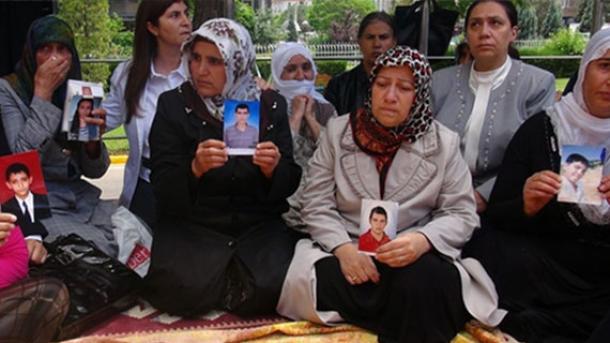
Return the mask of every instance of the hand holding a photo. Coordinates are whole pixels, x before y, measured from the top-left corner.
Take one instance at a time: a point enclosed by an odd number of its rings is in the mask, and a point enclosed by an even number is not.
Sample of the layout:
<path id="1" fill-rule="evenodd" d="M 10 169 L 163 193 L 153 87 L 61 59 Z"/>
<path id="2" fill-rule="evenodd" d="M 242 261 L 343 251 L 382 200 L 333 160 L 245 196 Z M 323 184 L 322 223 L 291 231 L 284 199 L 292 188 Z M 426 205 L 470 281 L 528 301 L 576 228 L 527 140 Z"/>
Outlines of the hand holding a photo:
<path id="1" fill-rule="evenodd" d="M 539 212 L 560 190 L 561 186 L 561 176 L 556 173 L 549 170 L 545 170 L 534 174 L 526 180 L 523 191 L 524 209 L 524 213 L 528 216 L 533 216 Z"/>
<path id="2" fill-rule="evenodd" d="M 208 139 L 199 143 L 194 157 L 191 164 L 191 169 L 194 175 L 198 178 L 200 177 L 211 169 L 222 167 L 228 160 L 228 152 L 225 143 L 222 141 L 214 139 Z"/>
<path id="3" fill-rule="evenodd" d="M 431 245 L 426 237 L 422 233 L 416 232 L 409 232 L 379 247 L 376 252 L 376 259 L 381 262 L 395 268 L 399 267 L 403 267 L 416 261 L 421 256 L 426 253 L 431 249 Z"/>
<path id="4" fill-rule="evenodd" d="M 106 124 L 106 111 L 105 109 L 100 107 L 101 108 L 96 108 L 91 111 L 91 116 L 89 116 L 85 117 L 85 122 L 89 125 L 94 125 L 99 127 L 100 129 L 100 138 L 101 136 L 105 132 Z"/>
<path id="5" fill-rule="evenodd" d="M 379 282 L 380 276 L 374 263 L 370 256 L 360 253 L 355 245 L 351 243 L 346 243 L 336 248 L 333 253 L 339 261 L 342 272 L 348 282 L 353 285 L 356 285 L 371 281 L 375 283 Z"/>
<path id="6" fill-rule="evenodd" d="M 277 146 L 273 142 L 269 141 L 265 141 L 257 144 L 255 152 L 253 156 L 253 163 L 259 167 L 261 171 L 267 178 L 271 178 L 275 169 L 280 161 L 281 154 Z"/>
<path id="7" fill-rule="evenodd" d="M 607 175 L 602 178 L 599 188 L 598 186 L 598 190 L 602 195 L 602 196 L 610 205 L 610 175 Z"/>
<path id="8" fill-rule="evenodd" d="M 54 92 L 65 80 L 71 65 L 71 58 L 58 58 L 57 56 L 53 55 L 37 67 L 34 78 L 34 95 L 47 101 L 50 101 Z"/>
<path id="9" fill-rule="evenodd" d="M 7 239 L 10 234 L 11 230 L 15 227 L 14 223 L 16 222 L 17 218 L 13 214 L 7 213 L 0 213 L 0 246 L 4 245 L 5 244 Z"/>
<path id="10" fill-rule="evenodd" d="M 30 261 L 35 264 L 43 264 L 46 259 L 48 254 L 46 249 L 40 240 L 33 239 L 26 239 L 26 243 L 29 257 Z"/>

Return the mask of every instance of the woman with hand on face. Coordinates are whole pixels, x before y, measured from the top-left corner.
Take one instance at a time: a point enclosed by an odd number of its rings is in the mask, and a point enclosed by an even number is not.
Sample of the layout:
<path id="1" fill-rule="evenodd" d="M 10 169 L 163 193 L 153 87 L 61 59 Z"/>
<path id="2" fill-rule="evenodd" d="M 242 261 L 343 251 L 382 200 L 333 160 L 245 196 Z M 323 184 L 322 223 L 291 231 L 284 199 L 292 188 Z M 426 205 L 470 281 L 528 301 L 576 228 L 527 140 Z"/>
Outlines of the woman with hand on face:
<path id="1" fill-rule="evenodd" d="M 294 148 L 294 159 L 303 169 L 306 165 L 316 148 L 320 133 L 330 118 L 337 115 L 334 107 L 319 93 L 315 89 L 315 80 L 317 73 L 315 64 L 309 50 L 302 43 L 287 42 L 279 45 L 272 55 L 271 68 L 273 87 L 287 100 L 289 120 L 293 138 Z"/>
<path id="2" fill-rule="evenodd" d="M 499 326 L 520 341 L 533 342 L 585 342 L 610 307 L 610 212 L 610 159 L 602 160 L 604 176 L 598 189 L 604 199 L 601 205 L 559 203 L 556 198 L 563 182 L 560 176 L 560 148 L 565 145 L 583 145 L 600 146 L 610 150 L 610 29 L 597 32 L 590 40 L 584 52 L 573 92 L 563 97 L 559 102 L 527 120 L 518 130 L 509 144 L 497 181 L 491 196 L 487 215 L 491 225 L 479 231 L 464 251 L 464 255 L 476 257 L 488 271 L 495 283 L 501 306 L 510 311 Z"/>
<path id="3" fill-rule="evenodd" d="M 124 124 L 130 148 L 127 162 L 125 166 L 123 188 L 119 202 L 146 222 L 149 226 L 153 226 L 156 217 L 155 200 L 150 179 L 150 146 L 148 138 L 156 110 L 157 101 L 161 93 L 177 87 L 187 80 L 187 67 L 181 56 L 181 45 L 190 35 L 192 28 L 188 13 L 187 4 L 182 0 L 141 1 L 136 14 L 136 19 L 133 55 L 131 59 L 118 65 L 111 79 L 111 87 L 107 98 L 102 102 L 102 106 L 107 112 L 107 125 L 109 130 Z"/>
<path id="4" fill-rule="evenodd" d="M 420 52 L 397 45 L 378 58 L 371 72 L 371 89 L 365 107 L 349 115 L 331 119 L 310 162 L 309 178 L 304 190 L 302 215 L 311 239 L 300 239 L 286 279 L 278 307 L 279 313 L 290 318 L 325 323 L 346 321 L 371 330 L 378 334 L 380 341 L 413 342 L 449 342 L 471 315 L 489 324 L 495 324 L 500 314 L 495 311 L 494 292 L 490 281 L 482 269 L 473 263 L 463 265 L 459 258 L 461 246 L 467 241 L 478 222 L 468 169 L 458 150 L 458 135 L 433 120 L 429 102 L 431 68 Z M 364 198 L 398 202 L 397 238 L 377 248 L 374 258 L 358 252 L 357 241 L 360 231 L 361 203 Z"/>
<path id="5" fill-rule="evenodd" d="M 54 16 L 47 16 L 35 20 L 30 27 L 21 59 L 17 65 L 15 73 L 0 79 L 0 111 L 6 137 L 11 152 L 15 153 L 36 149 L 40 155 L 52 217 L 40 220 L 50 234 L 47 238 L 51 240 L 57 236 L 75 233 L 88 240 L 92 241 L 105 252 L 113 256 L 116 252 L 110 215 L 114 209 L 110 203 L 101 202 L 99 198 L 101 191 L 80 177 L 99 178 L 105 173 L 109 165 L 108 153 L 102 140 L 84 142 L 68 141 L 65 133 L 60 132 L 61 123 L 68 79 L 81 79 L 79 58 L 74 45 L 73 33 L 65 22 Z M 29 233 L 23 226 L 31 261 L 37 263 L 43 262 L 46 254 L 39 235 Z M 88 125 L 97 125 L 102 133 L 105 126 L 105 110 L 93 109 L 93 116 L 85 119 Z"/>
<path id="6" fill-rule="evenodd" d="M 338 114 L 341 115 L 355 111 L 363 106 L 369 87 L 369 75 L 377 57 L 396 44 L 395 31 L 393 20 L 391 16 L 384 12 L 372 12 L 363 18 L 359 26 L 357 38 L 362 56 L 361 64 L 350 70 L 342 73 L 332 78 L 328 84 L 324 91 L 324 96 L 335 108 Z"/>
<path id="7" fill-rule="evenodd" d="M 468 8 L 465 21 L 466 38 L 474 62 L 443 69 L 434 73 L 432 83 L 432 98 L 436 119 L 459 134 L 461 138 L 460 149 L 472 173 L 478 212 L 484 211 L 507 145 L 513 134 L 527 118 L 553 104 L 555 91 L 554 77 L 551 73 L 509 57 L 511 43 L 516 39 L 518 30 L 518 19 L 516 9 L 510 0 L 476 0 Z"/>
<path id="8" fill-rule="evenodd" d="M 297 189 L 302 171 L 292 158 L 292 144 L 285 101 L 275 90 L 260 91 L 252 75 L 255 53 L 249 34 L 242 26 L 231 20 L 220 18 L 207 21 L 185 43 L 183 51 L 189 67 L 189 80 L 176 89 L 163 93 L 159 100 L 150 136 L 152 167 L 152 182 L 157 199 L 158 217 L 150 270 L 147 278 L 148 298 L 155 307 L 173 314 L 186 315 L 202 314 L 212 309 L 224 309 L 243 315 L 274 312 L 286 271 L 290 262 L 298 235 L 286 226 L 280 215 L 288 209 L 286 199 Z M 260 121 L 259 140 L 253 156 L 229 156 L 223 138 L 224 99 L 260 101 Z"/>

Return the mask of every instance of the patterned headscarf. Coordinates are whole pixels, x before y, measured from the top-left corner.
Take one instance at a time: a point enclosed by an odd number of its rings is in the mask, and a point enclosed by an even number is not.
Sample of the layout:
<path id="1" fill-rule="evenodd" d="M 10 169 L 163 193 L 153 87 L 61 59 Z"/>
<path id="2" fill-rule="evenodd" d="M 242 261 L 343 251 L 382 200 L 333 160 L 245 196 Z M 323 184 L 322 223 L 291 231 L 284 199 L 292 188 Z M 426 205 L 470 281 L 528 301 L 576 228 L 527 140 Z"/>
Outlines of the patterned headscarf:
<path id="1" fill-rule="evenodd" d="M 320 93 L 315 90 L 315 80 L 317 73 L 316 66 L 310 51 L 302 43 L 290 42 L 280 43 L 272 55 L 271 66 L 272 80 L 273 84 L 281 95 L 284 96 L 289 104 L 295 96 L 302 95 L 308 95 L 315 99 L 321 103 L 329 103 Z M 285 66 L 289 63 L 290 59 L 296 55 L 300 55 L 307 59 L 311 64 L 312 68 L 313 80 L 282 80 L 281 75 Z M 292 107 L 288 106 L 289 112 Z"/>
<path id="2" fill-rule="evenodd" d="M 430 91 L 431 68 L 425 57 L 417 50 L 404 46 L 395 46 L 377 58 L 370 74 L 370 87 L 364 107 L 350 114 L 350 121 L 355 142 L 361 150 L 375 158 L 377 169 L 380 174 L 380 183 L 382 195 L 384 190 L 385 178 L 394 156 L 403 142 L 413 143 L 427 132 L 433 119 L 430 103 Z M 372 89 L 375 79 L 383 67 L 400 67 L 407 66 L 412 70 L 415 81 L 415 96 L 407 120 L 403 123 L 393 128 L 387 128 L 381 125 L 375 118 L 372 112 Z"/>
<path id="3" fill-rule="evenodd" d="M 68 24 L 64 21 L 53 15 L 49 15 L 40 18 L 32 22 L 27 35 L 25 44 L 21 59 L 16 65 L 15 72 L 4 77 L 9 83 L 23 102 L 28 106 L 31 102 L 34 91 L 34 77 L 37 69 L 36 58 L 36 52 L 38 48 L 45 44 L 52 43 L 60 43 L 68 47 L 72 54 L 72 64 L 68 73 L 66 79 L 81 79 L 80 61 L 74 43 L 74 35 Z M 59 108 L 63 109 L 66 93 L 67 82 L 65 82 L 55 90 L 52 99 L 52 103 Z"/>
<path id="4" fill-rule="evenodd" d="M 255 50 L 248 32 L 243 26 L 232 20 L 224 18 L 216 18 L 207 21 L 201 25 L 199 29 L 193 32 L 183 46 L 183 57 L 188 66 L 193 41 L 199 36 L 212 42 L 216 45 L 224 59 L 226 78 L 226 82 L 220 95 L 202 99 L 211 115 L 219 120 L 224 118 L 224 99 L 258 100 L 260 96 L 260 91 L 256 84 L 252 71 L 255 64 Z M 188 68 L 188 76 L 191 81 L 190 68 Z"/>

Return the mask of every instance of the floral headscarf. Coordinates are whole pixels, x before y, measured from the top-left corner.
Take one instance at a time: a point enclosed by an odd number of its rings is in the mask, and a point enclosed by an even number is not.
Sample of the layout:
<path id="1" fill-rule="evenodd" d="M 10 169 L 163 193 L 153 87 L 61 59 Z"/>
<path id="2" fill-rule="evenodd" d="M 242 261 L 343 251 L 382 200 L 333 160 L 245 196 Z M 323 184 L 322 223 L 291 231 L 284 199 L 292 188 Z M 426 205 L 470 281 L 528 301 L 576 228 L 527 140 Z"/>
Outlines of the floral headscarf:
<path id="1" fill-rule="evenodd" d="M 37 69 L 36 58 L 36 52 L 38 48 L 47 43 L 60 43 L 68 47 L 72 54 L 72 64 L 68 73 L 66 79 L 81 79 L 80 61 L 74 43 L 74 35 L 68 24 L 64 21 L 53 15 L 49 15 L 35 20 L 31 25 L 28 31 L 24 48 L 21 59 L 16 65 L 15 72 L 4 77 L 12 87 L 23 102 L 28 106 L 31 102 L 34 91 L 34 77 Z M 55 90 L 52 99 L 52 103 L 59 108 L 63 109 L 66 93 L 67 82 L 65 82 Z"/>
<path id="2" fill-rule="evenodd" d="M 284 96 L 289 104 L 294 97 L 300 95 L 308 95 L 315 99 L 321 103 L 330 103 L 320 93 L 315 90 L 315 80 L 317 73 L 316 66 L 309 50 L 302 43 L 290 42 L 280 44 L 272 54 L 271 65 L 272 80 L 273 84 L 281 95 Z M 313 78 L 312 80 L 282 80 L 281 75 L 285 67 L 293 56 L 301 55 L 311 63 Z M 288 106 L 289 111 L 292 108 Z"/>
<path id="3" fill-rule="evenodd" d="M 349 115 L 355 143 L 365 152 L 375 158 L 377 169 L 380 174 L 380 188 L 383 196 L 385 177 L 395 154 L 403 142 L 413 143 L 427 132 L 433 119 L 430 103 L 430 97 L 431 89 L 430 85 L 431 73 L 431 68 L 425 57 L 417 50 L 404 46 L 395 46 L 377 58 L 371 71 L 369 79 L 371 84 L 364 107 Z M 415 81 L 415 95 L 408 118 L 405 122 L 393 128 L 387 128 L 381 125 L 375 118 L 372 112 L 372 89 L 375 79 L 383 67 L 400 67 L 407 66 L 412 70 Z"/>
<path id="4" fill-rule="evenodd" d="M 256 84 L 252 71 L 255 64 L 255 51 L 249 33 L 243 26 L 232 20 L 224 18 L 216 18 L 207 21 L 201 25 L 199 29 L 193 32 L 183 46 L 183 57 L 188 64 L 193 41 L 199 36 L 212 42 L 216 45 L 223 57 L 225 66 L 226 80 L 222 93 L 216 97 L 202 99 L 211 115 L 221 121 L 224 116 L 224 99 L 257 100 L 260 96 L 260 91 Z M 190 70 L 188 70 L 189 79 L 191 79 Z"/>

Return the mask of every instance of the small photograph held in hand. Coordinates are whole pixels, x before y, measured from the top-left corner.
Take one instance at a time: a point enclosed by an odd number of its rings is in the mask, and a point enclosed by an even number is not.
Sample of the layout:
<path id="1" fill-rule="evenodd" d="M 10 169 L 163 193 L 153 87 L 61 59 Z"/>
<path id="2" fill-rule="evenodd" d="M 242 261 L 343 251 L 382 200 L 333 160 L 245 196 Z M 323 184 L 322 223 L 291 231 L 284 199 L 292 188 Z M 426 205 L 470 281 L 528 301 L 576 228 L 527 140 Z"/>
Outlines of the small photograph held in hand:
<path id="1" fill-rule="evenodd" d="M 562 202 L 577 203 L 600 205 L 602 201 L 602 197 L 598 190 L 602 177 L 606 151 L 603 147 L 592 146 L 564 145 L 561 149 L 561 188 L 558 197 L 558 201 Z"/>
<path id="2" fill-rule="evenodd" d="M 259 140 L 260 114 L 260 103 L 257 101 L 247 101 L 227 99 L 224 104 L 224 130 L 223 139 L 228 149 L 228 155 L 253 155 Z"/>
<path id="3" fill-rule="evenodd" d="M 93 117 L 92 111 L 100 107 L 101 102 L 104 96 L 104 92 L 102 84 L 73 80 L 68 80 L 67 91 L 62 124 L 62 131 L 67 133 L 68 140 L 84 141 L 83 142 L 100 140 L 100 133 L 99 126 L 87 123 L 86 118 Z"/>
<path id="4" fill-rule="evenodd" d="M 375 255 L 377 248 L 395 238 L 397 225 L 398 213 L 398 203 L 394 202 L 368 199 L 363 199 L 361 206 L 360 234 L 358 247 L 361 252 L 372 255 Z"/>
<path id="5" fill-rule="evenodd" d="M 9 155 L 0 157 L 0 172 L 3 176 L 5 182 L 3 187 L 0 187 L 0 195 L 1 211 L 14 214 L 17 218 L 17 223 L 22 227 L 26 227 L 37 224 L 42 219 L 49 218 L 51 215 L 47 194 L 47 190 L 43 176 L 39 155 L 35 149 L 27 152 Z"/>

